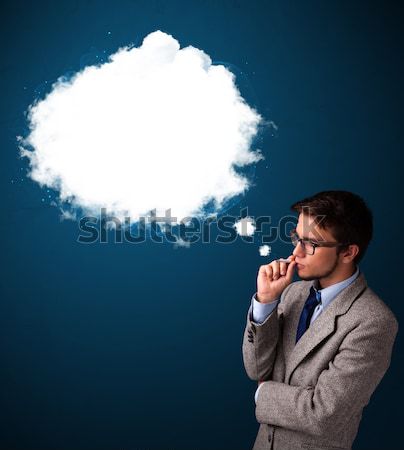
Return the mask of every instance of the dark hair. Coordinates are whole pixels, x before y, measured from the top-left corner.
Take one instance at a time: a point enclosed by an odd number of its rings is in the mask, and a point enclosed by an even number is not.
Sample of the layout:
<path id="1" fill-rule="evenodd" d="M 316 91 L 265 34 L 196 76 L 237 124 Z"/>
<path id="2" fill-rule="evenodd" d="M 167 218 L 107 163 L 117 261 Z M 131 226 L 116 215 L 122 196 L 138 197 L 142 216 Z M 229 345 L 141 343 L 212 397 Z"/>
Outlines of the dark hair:
<path id="1" fill-rule="evenodd" d="M 360 250 L 354 260 L 357 264 L 363 257 L 373 234 L 373 217 L 371 211 L 361 197 L 349 191 L 330 190 L 321 192 L 292 204 L 291 209 L 300 213 L 307 214 L 314 218 L 320 228 L 325 229 L 329 229 L 336 240 L 341 243 L 347 243 L 347 246 L 337 248 L 338 253 L 347 248 L 349 244 L 357 244 Z M 317 216 L 322 216 L 319 221 Z"/>

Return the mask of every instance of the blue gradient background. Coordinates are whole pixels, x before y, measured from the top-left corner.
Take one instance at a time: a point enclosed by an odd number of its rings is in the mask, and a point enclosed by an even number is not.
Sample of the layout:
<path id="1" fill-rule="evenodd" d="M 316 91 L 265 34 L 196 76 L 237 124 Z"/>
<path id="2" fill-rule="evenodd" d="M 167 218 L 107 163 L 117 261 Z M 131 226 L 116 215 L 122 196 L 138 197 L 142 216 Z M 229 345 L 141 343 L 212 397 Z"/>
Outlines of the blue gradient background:
<path id="1" fill-rule="evenodd" d="M 145 35 L 157 29 L 173 34 L 183 46 L 193 45 L 204 50 L 216 61 L 225 61 L 237 67 L 241 92 L 267 118 L 280 127 L 275 136 L 266 132 L 260 145 L 267 159 L 257 165 L 253 188 L 227 212 L 236 215 L 247 205 L 252 216 L 270 215 L 275 225 L 294 201 L 324 189 L 348 189 L 362 195 L 374 211 L 375 237 L 361 266 L 372 289 L 380 295 L 401 320 L 403 313 L 400 227 L 402 223 L 403 79 L 402 13 L 398 2 L 248 1 L 62 1 L 6 1 L 1 3 L 0 118 L 0 180 L 2 193 L 0 307 L 0 448 L 5 449 L 251 449 L 257 429 L 253 398 L 255 384 L 248 379 L 242 366 L 241 343 L 246 314 L 259 265 L 267 261 L 258 255 L 258 243 L 194 244 L 187 250 L 149 242 L 139 245 L 77 244 L 78 225 L 70 221 L 61 222 L 57 210 L 48 206 L 53 196 L 25 178 L 27 163 L 18 158 L 15 136 L 26 131 L 24 112 L 29 104 L 59 76 L 92 63 L 105 50 L 107 54 L 128 43 L 140 44 Z M 390 369 L 365 411 L 354 449 L 402 448 L 402 340 L 399 332 Z M 287 255 L 291 247 L 276 241 L 272 246 L 274 256 Z"/>

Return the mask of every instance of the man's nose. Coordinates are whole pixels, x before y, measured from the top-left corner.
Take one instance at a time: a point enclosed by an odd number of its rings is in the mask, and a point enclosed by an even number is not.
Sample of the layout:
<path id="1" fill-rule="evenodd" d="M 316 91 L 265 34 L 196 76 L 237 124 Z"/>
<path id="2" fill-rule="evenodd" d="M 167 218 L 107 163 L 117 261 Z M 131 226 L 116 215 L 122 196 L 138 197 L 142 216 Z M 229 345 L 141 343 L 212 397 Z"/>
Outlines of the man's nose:
<path id="1" fill-rule="evenodd" d="M 294 249 L 292 254 L 295 256 L 304 257 L 305 255 L 305 251 L 304 253 L 303 247 L 301 243 L 302 242 L 298 242 L 295 248 Z"/>

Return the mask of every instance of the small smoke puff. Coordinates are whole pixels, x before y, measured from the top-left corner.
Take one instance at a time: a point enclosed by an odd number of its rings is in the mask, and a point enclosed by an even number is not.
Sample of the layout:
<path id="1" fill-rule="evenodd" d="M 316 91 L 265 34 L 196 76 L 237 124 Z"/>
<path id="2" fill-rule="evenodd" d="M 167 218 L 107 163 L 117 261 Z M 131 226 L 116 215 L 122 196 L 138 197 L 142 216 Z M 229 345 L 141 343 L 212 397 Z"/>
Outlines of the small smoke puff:
<path id="1" fill-rule="evenodd" d="M 190 216 L 204 216 L 203 207 L 210 202 L 217 211 L 231 198 L 245 192 L 250 186 L 249 180 L 235 169 L 257 162 L 263 157 L 259 150 L 252 150 L 251 145 L 263 118 L 241 98 L 232 73 L 222 65 L 213 65 L 209 55 L 191 46 L 181 49 L 179 42 L 171 36 L 158 30 L 147 36 L 140 47 L 125 47 L 113 54 L 106 63 L 87 67 L 68 80 L 62 77 L 53 85 L 50 93 L 42 100 L 31 105 L 28 112 L 30 134 L 19 142 L 21 154 L 29 159 L 31 178 L 42 186 L 50 187 L 59 193 L 59 203 L 70 201 L 71 208 L 81 208 L 84 212 L 97 215 L 101 208 L 107 208 L 109 214 L 122 219 L 129 215 L 134 222 L 154 209 L 159 217 L 169 208 L 177 220 Z"/>
<path id="2" fill-rule="evenodd" d="M 233 226 L 236 230 L 239 236 L 251 236 L 254 234 L 256 227 L 254 219 L 249 217 L 245 217 L 234 224 Z"/>
<path id="3" fill-rule="evenodd" d="M 271 247 L 267 245 L 263 245 L 259 247 L 259 250 L 260 256 L 264 256 L 265 257 L 269 255 L 271 251 Z"/>
<path id="4" fill-rule="evenodd" d="M 68 220 L 76 220 L 76 218 L 77 218 L 75 214 L 68 210 L 64 210 L 62 207 L 60 211 L 60 216 L 59 216 L 61 221 Z"/>
<path id="5" fill-rule="evenodd" d="M 175 239 L 174 247 L 175 249 L 183 247 L 185 248 L 189 248 L 191 244 L 190 241 L 187 241 L 181 238 L 174 235 Z"/>

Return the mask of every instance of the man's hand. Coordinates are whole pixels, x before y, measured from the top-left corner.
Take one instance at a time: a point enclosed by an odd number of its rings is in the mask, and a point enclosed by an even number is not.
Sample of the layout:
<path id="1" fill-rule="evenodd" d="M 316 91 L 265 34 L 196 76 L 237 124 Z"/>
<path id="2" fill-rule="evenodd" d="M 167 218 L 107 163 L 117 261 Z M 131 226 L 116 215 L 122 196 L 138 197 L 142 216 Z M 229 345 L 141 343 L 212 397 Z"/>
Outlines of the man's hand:
<path id="1" fill-rule="evenodd" d="M 292 282 L 294 270 L 296 264 L 294 255 L 290 255 L 287 259 L 291 261 L 289 264 L 275 260 L 268 264 L 260 266 L 257 278 L 257 300 L 262 303 L 269 303 L 277 299 L 288 285 Z"/>

